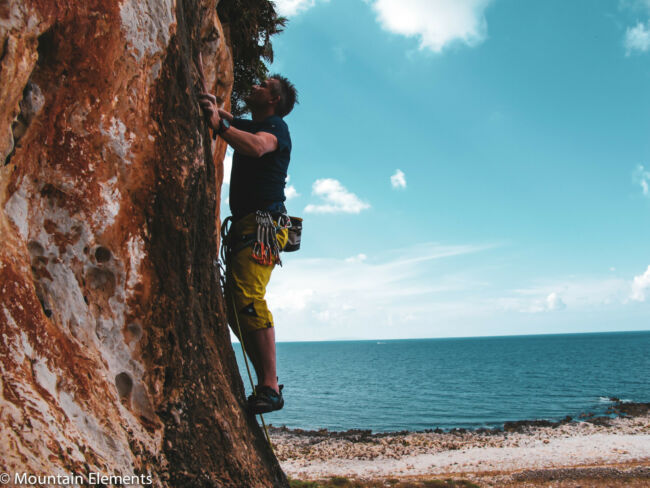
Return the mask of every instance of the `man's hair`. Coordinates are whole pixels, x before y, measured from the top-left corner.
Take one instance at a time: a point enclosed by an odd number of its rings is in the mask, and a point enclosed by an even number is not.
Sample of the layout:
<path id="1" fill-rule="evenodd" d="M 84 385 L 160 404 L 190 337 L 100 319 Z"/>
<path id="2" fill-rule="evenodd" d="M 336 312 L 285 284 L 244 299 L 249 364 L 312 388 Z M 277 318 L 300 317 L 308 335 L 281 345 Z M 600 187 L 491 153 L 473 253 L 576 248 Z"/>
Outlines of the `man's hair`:
<path id="1" fill-rule="evenodd" d="M 281 97 L 276 107 L 276 114 L 283 117 L 291 112 L 295 103 L 298 103 L 297 98 L 297 91 L 294 85 L 285 77 L 278 74 L 273 74 L 268 77 L 277 80 L 278 84 L 273 84 L 274 87 L 280 86 L 278 91 L 277 87 L 273 89 L 273 95 L 277 95 Z"/>

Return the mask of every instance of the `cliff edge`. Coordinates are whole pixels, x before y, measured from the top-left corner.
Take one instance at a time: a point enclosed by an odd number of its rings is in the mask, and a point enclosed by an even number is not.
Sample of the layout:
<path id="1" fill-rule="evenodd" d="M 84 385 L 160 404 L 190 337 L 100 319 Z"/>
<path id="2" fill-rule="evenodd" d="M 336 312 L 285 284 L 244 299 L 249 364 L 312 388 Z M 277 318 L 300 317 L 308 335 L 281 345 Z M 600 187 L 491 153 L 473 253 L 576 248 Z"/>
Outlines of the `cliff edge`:
<path id="1" fill-rule="evenodd" d="M 211 140 L 196 98 L 200 85 L 195 62 L 201 52 L 209 85 L 221 100 L 229 100 L 233 78 L 232 55 L 216 12 L 217 0 L 9 0 L 0 4 L 0 370 L 0 472 L 42 475 L 99 473 L 112 476 L 150 475 L 154 486 L 285 487 L 288 483 L 254 419 L 245 414 L 244 394 L 225 321 L 217 266 L 219 202 L 225 144 Z"/>

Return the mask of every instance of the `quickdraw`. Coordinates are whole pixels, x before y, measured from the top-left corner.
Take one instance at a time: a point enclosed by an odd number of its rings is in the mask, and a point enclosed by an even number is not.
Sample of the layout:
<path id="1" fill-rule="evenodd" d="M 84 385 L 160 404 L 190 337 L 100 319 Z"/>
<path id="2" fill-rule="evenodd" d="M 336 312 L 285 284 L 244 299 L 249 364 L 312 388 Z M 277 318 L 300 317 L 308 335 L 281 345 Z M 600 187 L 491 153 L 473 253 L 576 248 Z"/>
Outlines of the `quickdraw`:
<path id="1" fill-rule="evenodd" d="M 291 221 L 287 215 L 282 214 L 277 218 L 277 227 L 270 213 L 265 211 L 257 211 L 255 215 L 257 226 L 256 240 L 252 249 L 252 258 L 260 264 L 265 265 L 282 264 L 280 253 L 281 250 L 277 240 L 277 231 L 291 226 Z"/>
<path id="2" fill-rule="evenodd" d="M 238 234 L 230 232 L 232 224 L 232 218 L 228 217 L 224 220 L 221 230 L 221 238 L 222 244 L 221 255 L 223 263 L 228 263 L 230 256 L 249 246 L 252 248 L 251 257 L 257 262 L 263 265 L 283 264 L 279 255 L 281 250 L 276 237 L 277 232 L 283 229 L 292 229 L 292 224 L 291 217 L 281 213 L 277 218 L 277 224 L 274 223 L 272 215 L 268 212 L 264 211 L 257 211 L 255 215 L 257 226 L 255 232 L 248 234 Z"/>

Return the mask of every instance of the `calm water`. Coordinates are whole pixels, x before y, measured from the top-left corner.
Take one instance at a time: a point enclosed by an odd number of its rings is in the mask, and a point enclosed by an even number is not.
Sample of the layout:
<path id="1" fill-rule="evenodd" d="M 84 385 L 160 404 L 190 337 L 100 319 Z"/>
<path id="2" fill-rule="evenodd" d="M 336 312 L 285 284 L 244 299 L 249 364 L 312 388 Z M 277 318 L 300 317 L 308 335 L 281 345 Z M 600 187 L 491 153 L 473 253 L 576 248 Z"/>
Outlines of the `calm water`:
<path id="1" fill-rule="evenodd" d="M 265 416 L 267 422 L 277 426 L 284 425 L 293 428 L 342 430 L 358 428 L 376 431 L 419 430 L 434 428 L 497 426 L 508 420 L 537 419 L 560 419 L 567 415 L 575 417 L 583 412 L 603 413 L 610 404 L 605 398 L 612 396 L 638 402 L 650 402 L 650 332 L 615 333 L 420 340 L 320 342 L 306 343 L 279 343 L 277 347 L 280 382 L 285 384 L 285 409 Z M 250 388 L 239 344 L 233 344 L 248 393 Z"/>

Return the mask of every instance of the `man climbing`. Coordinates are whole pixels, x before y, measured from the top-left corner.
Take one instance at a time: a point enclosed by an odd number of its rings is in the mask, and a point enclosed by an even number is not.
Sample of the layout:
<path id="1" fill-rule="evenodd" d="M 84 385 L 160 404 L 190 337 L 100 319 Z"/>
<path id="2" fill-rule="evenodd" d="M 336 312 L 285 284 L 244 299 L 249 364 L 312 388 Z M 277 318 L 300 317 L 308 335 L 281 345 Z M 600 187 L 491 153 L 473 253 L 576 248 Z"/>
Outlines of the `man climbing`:
<path id="1" fill-rule="evenodd" d="M 276 231 L 276 227 L 287 226 L 284 190 L 291 149 L 291 141 L 288 127 L 283 118 L 293 109 L 297 96 L 296 88 L 283 76 L 273 75 L 258 85 L 254 85 L 245 101 L 253 120 L 240 119 L 219 108 L 215 97 L 207 93 L 200 94 L 200 103 L 210 127 L 234 149 L 230 186 L 229 202 L 232 216 L 232 223 L 229 242 L 243 242 L 245 246 L 233 246 L 226 264 L 226 292 L 228 296 L 229 322 L 233 331 L 244 344 L 254 366 L 258 381 L 254 394 L 248 398 L 248 406 L 251 413 L 259 414 L 281 409 L 284 402 L 276 374 L 276 353 L 273 320 L 265 299 L 265 291 L 275 264 L 280 262 L 277 253 L 286 243 L 288 238 L 287 228 Z M 270 247 L 266 249 L 259 237 L 271 232 Z"/>

